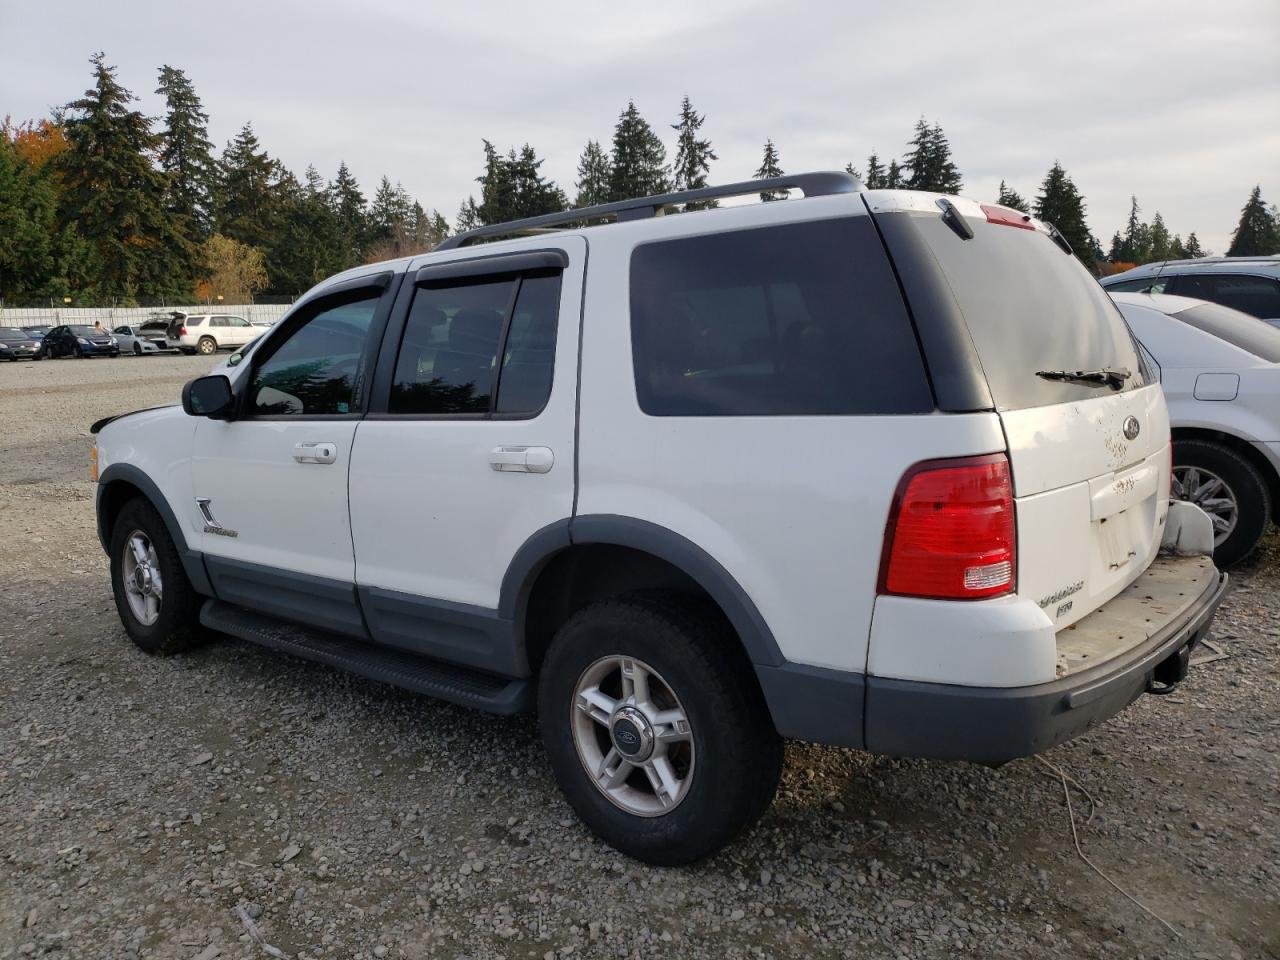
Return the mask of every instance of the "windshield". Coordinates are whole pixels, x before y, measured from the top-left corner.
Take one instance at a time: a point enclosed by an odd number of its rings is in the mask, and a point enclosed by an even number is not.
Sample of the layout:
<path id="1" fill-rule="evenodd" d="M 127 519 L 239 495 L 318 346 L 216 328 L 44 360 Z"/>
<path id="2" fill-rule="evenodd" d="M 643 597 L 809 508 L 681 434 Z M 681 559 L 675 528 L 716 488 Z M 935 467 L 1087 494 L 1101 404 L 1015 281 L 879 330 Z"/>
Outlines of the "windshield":
<path id="1" fill-rule="evenodd" d="M 108 335 L 107 330 L 98 330 L 91 325 L 72 325 L 68 328 L 74 335 L 86 337 L 95 335 L 104 336 Z"/>
<path id="2" fill-rule="evenodd" d="M 1147 376 L 1126 323 L 1105 291 L 1074 256 L 1068 255 L 1044 233 L 970 220 L 975 236 L 962 240 L 936 215 L 911 215 L 913 224 L 925 238 L 962 312 L 998 410 L 1019 409 L 1088 399 L 1111 387 L 1072 378 L 1044 378 L 1038 372 L 1128 371 L 1119 388 L 1124 392 L 1146 385 Z"/>
<path id="3" fill-rule="evenodd" d="M 21 329 L 8 327 L 0 327 L 0 339 L 9 340 L 24 340 L 31 339 L 29 335 Z"/>
<path id="4" fill-rule="evenodd" d="M 1254 317 L 1234 309 L 1216 304 L 1205 303 L 1172 315 L 1179 320 L 1223 340 L 1264 360 L 1275 363 L 1280 361 L 1280 329 Z"/>

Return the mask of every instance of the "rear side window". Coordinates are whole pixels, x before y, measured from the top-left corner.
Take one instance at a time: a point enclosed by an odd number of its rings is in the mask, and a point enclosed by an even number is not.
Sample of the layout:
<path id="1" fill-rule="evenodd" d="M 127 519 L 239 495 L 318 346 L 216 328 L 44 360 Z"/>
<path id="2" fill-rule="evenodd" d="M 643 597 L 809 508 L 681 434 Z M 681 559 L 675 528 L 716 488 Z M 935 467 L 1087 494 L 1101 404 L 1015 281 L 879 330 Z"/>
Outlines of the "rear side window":
<path id="1" fill-rule="evenodd" d="M 1175 291 L 1178 295 L 1207 300 L 1261 318 L 1280 318 L 1280 281 L 1260 276 L 1201 273 L 1182 275 L 1177 278 Z"/>
<path id="2" fill-rule="evenodd" d="M 397 358 L 388 409 L 391 414 L 437 416 L 454 414 L 535 416 L 545 405 L 551 391 L 561 279 L 559 271 L 425 287 L 416 290 Z"/>
<path id="3" fill-rule="evenodd" d="M 632 255 L 630 285 L 631 329 L 637 397 L 642 411 L 653 416 L 742 416 L 900 414 L 932 411 L 933 399 L 913 330 L 882 245 L 868 217 L 854 217 L 663 241 L 638 246 Z"/>
<path id="4" fill-rule="evenodd" d="M 969 220 L 975 237 L 963 240 L 944 223 L 940 215 L 892 213 L 885 216 L 910 216 L 912 227 L 923 236 L 945 278 L 965 320 L 997 409 L 1018 409 L 1076 401 L 1111 393 L 1110 387 L 1044 379 L 1037 372 L 1123 369 L 1131 372 L 1122 389 L 1133 390 L 1147 383 L 1134 339 L 1110 297 L 1074 256 L 1068 255 L 1043 233 Z"/>
<path id="5" fill-rule="evenodd" d="M 1207 303 L 1173 314 L 1177 319 L 1221 339 L 1266 361 L 1280 363 L 1280 329 L 1239 311 L 1213 303 Z"/>
<path id="6" fill-rule="evenodd" d="M 1110 292 L 1162 293 L 1166 291 L 1170 278 L 1166 276 L 1154 277 L 1148 277 L 1107 284 L 1105 288 Z"/>

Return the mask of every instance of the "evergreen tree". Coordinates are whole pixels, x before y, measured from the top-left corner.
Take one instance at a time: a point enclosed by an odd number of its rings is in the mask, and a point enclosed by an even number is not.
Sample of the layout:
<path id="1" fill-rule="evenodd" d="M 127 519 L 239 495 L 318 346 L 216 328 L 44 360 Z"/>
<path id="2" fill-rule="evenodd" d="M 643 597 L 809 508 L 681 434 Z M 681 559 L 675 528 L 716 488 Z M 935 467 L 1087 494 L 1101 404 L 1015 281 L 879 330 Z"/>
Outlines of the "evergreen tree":
<path id="1" fill-rule="evenodd" d="M 456 221 L 456 233 L 464 233 L 482 225 L 477 204 L 475 202 L 474 197 L 470 197 L 461 204 Z"/>
<path id="2" fill-rule="evenodd" d="M 673 173 L 673 189 L 677 191 L 699 189 L 707 186 L 710 162 L 718 158 L 709 139 L 700 138 L 699 134 L 706 115 L 698 116 L 687 94 L 682 101 L 678 123 L 671 126 L 677 133 L 677 150 Z M 687 203 L 684 209 L 691 210 L 718 206 L 715 200 Z"/>
<path id="3" fill-rule="evenodd" d="M 1123 239 L 1117 230 L 1113 236 L 1108 255 L 1108 259 L 1113 262 L 1119 262 L 1123 261 Z"/>
<path id="4" fill-rule="evenodd" d="M 303 184 L 297 185 L 290 176 L 277 186 L 277 209 L 274 235 L 265 255 L 265 266 L 268 277 L 266 290 L 273 293 L 299 295 L 320 281 L 350 265 L 344 255 L 343 234 L 330 200 L 330 188 L 313 166 L 308 166 Z"/>
<path id="5" fill-rule="evenodd" d="M 629 102 L 616 123 L 612 147 L 609 200 L 617 201 L 662 194 L 670 191 L 665 149 L 661 141 L 650 126 L 639 114 L 633 100 Z"/>
<path id="6" fill-rule="evenodd" d="M 896 159 L 891 159 L 890 163 L 885 175 L 885 181 L 884 185 L 886 189 L 899 189 L 905 186 L 904 178 L 901 167 L 898 163 Z"/>
<path id="7" fill-rule="evenodd" d="M 1184 248 L 1184 258 L 1199 258 L 1209 255 L 1202 248 L 1196 234 L 1193 230 L 1188 236 Z"/>
<path id="8" fill-rule="evenodd" d="M 1170 245 L 1170 259 L 1174 259 L 1178 260 L 1186 258 L 1186 248 L 1180 234 L 1175 234 Z"/>
<path id="9" fill-rule="evenodd" d="M 159 85 L 156 92 L 164 96 L 166 102 L 165 129 L 161 132 L 160 165 L 168 176 L 166 204 L 171 214 L 184 220 L 193 236 L 202 237 L 207 236 L 211 223 L 212 192 L 216 176 L 216 165 L 211 153 L 213 146 L 207 135 L 208 118 L 191 82 L 182 70 L 166 65 L 159 70 Z"/>
<path id="10" fill-rule="evenodd" d="M 1157 210 L 1149 229 L 1149 238 L 1148 261 L 1161 261 L 1172 259 L 1174 255 L 1171 236 L 1161 214 Z"/>
<path id="11" fill-rule="evenodd" d="M 865 181 L 863 181 L 863 177 L 861 172 L 853 166 L 851 161 L 845 165 L 844 171 L 858 180 L 863 183 L 865 188 Z"/>
<path id="12" fill-rule="evenodd" d="M 559 212 L 568 208 L 567 197 L 554 181 L 544 178 L 539 170 L 544 160 L 538 159 L 533 148 L 526 142 L 518 154 L 513 149 L 507 157 L 508 175 L 514 193 L 514 206 L 512 219 L 521 219 Z"/>
<path id="13" fill-rule="evenodd" d="M 371 203 L 369 211 L 369 238 L 371 243 L 388 240 L 409 230 L 414 204 L 401 184 L 397 183 L 393 186 L 389 178 L 384 175 Z"/>
<path id="14" fill-rule="evenodd" d="M 783 176 L 784 172 L 780 165 L 778 153 L 772 140 L 768 138 L 764 146 L 761 166 L 753 174 L 754 179 L 768 179 Z M 785 190 L 775 191 L 766 190 L 760 193 L 761 202 L 787 199 L 789 192 Z"/>
<path id="15" fill-rule="evenodd" d="M 330 191 L 331 203 L 341 230 L 343 249 L 343 261 L 347 267 L 362 263 L 362 253 L 368 238 L 368 215 L 365 198 L 355 178 L 350 172 L 344 161 L 341 161 Z"/>
<path id="16" fill-rule="evenodd" d="M 997 204 L 1025 213 L 1029 213 L 1030 211 L 1026 202 L 1022 196 L 1015 190 L 1006 186 L 1005 180 L 1001 180 L 997 200 Z"/>
<path id="17" fill-rule="evenodd" d="M 501 155 L 490 141 L 484 139 L 485 171 L 477 180 L 481 187 L 481 201 L 477 209 L 480 223 L 486 225 L 498 224 L 516 219 L 515 185 L 512 179 L 512 171 L 506 157 Z"/>
<path id="18" fill-rule="evenodd" d="M 64 126 L 70 146 L 59 158 L 59 167 L 65 188 L 61 198 L 60 225 L 74 224 L 92 250 L 102 294 L 126 299 L 190 296 L 198 253 L 193 243 L 165 208 L 166 178 L 152 163 L 160 143 L 145 115 L 127 106 L 136 98 L 117 81 L 114 67 L 106 65 L 103 53 L 91 57 L 96 83 L 79 99 L 67 105 Z"/>
<path id="19" fill-rule="evenodd" d="M 1226 256 L 1259 256 L 1280 253 L 1280 225 L 1261 197 L 1260 186 L 1255 186 L 1241 213 L 1240 219 L 1232 237 Z"/>
<path id="20" fill-rule="evenodd" d="M 1097 268 L 1094 256 L 1096 242 L 1088 228 L 1085 218 L 1086 205 L 1084 199 L 1060 164 L 1055 162 L 1042 184 L 1040 195 L 1035 199 L 1034 212 L 1036 217 L 1054 225 L 1071 246 L 1075 254 L 1091 272 L 1096 273 Z"/>
<path id="21" fill-rule="evenodd" d="M 221 158 L 216 223 L 218 232 L 241 243 L 265 249 L 273 239 L 279 218 L 276 190 L 281 173 L 280 165 L 262 149 L 250 123 L 246 123 L 225 148 Z"/>
<path id="22" fill-rule="evenodd" d="M 885 189 L 888 185 L 888 178 L 887 171 L 874 151 L 867 159 L 867 169 L 864 184 L 868 190 Z"/>
<path id="23" fill-rule="evenodd" d="M 1120 252 L 1122 261 L 1140 264 L 1149 262 L 1150 236 L 1149 228 L 1140 218 L 1141 209 L 1135 196 L 1131 196 L 1131 208 L 1124 233 Z"/>
<path id="24" fill-rule="evenodd" d="M 609 157 L 602 149 L 598 141 L 589 140 L 578 163 L 577 172 L 575 207 L 592 206 L 608 202 L 612 169 Z"/>
<path id="25" fill-rule="evenodd" d="M 951 156 L 951 147 L 939 123 L 931 127 L 922 117 L 916 124 L 914 137 L 909 143 L 911 149 L 904 158 L 903 166 L 908 172 L 905 186 L 909 189 L 950 194 L 960 193 L 963 181 Z"/>
<path id="26" fill-rule="evenodd" d="M 10 299 L 37 294 L 46 290 L 55 270 L 54 238 L 55 234 L 56 191 L 45 171 L 38 169 L 22 155 L 11 140 L 7 125 L 0 133 L 0 299 Z"/>

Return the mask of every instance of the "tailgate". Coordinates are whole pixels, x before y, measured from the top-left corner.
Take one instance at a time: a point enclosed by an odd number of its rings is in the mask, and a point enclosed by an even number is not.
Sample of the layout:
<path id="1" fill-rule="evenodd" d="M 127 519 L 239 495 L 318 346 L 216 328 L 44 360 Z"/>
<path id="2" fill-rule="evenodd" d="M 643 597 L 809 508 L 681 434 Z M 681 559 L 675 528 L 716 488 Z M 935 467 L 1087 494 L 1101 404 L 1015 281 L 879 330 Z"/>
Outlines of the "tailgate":
<path id="1" fill-rule="evenodd" d="M 1013 475 L 1018 537 L 1018 593 L 1035 601 L 1059 629 L 1077 621 L 1119 593 L 1145 570 L 1158 551 L 1169 497 L 1170 457 L 1168 418 L 1160 388 L 1155 385 L 1061 405 L 1001 412 Z"/>

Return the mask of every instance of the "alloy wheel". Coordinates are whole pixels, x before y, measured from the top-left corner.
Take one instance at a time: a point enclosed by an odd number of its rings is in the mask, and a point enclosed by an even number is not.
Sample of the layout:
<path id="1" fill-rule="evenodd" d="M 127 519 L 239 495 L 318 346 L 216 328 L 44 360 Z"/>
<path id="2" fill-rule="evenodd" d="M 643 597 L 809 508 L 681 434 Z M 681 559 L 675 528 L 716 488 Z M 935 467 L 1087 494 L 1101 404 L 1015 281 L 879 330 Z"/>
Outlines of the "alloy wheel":
<path id="1" fill-rule="evenodd" d="M 1221 477 L 1202 467 L 1184 465 L 1174 467 L 1173 474 L 1172 493 L 1176 498 L 1190 502 L 1201 508 L 1210 518 L 1213 525 L 1215 547 L 1221 545 L 1237 527 L 1239 510 L 1236 495 Z"/>
<path id="2" fill-rule="evenodd" d="M 152 626 L 159 618 L 163 596 L 163 584 L 156 552 L 154 545 L 148 536 L 140 530 L 134 530 L 126 540 L 122 558 L 122 581 L 131 612 L 142 626 Z"/>

